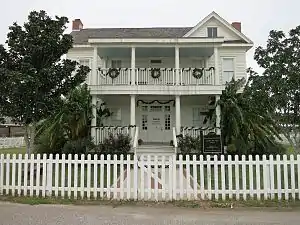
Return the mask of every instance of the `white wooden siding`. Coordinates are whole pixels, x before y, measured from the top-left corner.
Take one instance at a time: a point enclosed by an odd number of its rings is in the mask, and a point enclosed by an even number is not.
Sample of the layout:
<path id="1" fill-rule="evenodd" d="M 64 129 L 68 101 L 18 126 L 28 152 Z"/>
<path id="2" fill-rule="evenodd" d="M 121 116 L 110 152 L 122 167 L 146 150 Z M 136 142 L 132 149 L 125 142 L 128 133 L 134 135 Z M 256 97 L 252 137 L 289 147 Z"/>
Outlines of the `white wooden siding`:
<path id="1" fill-rule="evenodd" d="M 207 31 L 207 27 L 216 27 L 218 28 L 217 35 L 219 37 L 224 37 L 226 41 L 231 40 L 242 40 L 241 38 L 222 24 L 217 20 L 215 18 L 211 18 L 210 20 L 205 23 L 205 24 L 189 36 L 192 37 L 206 37 L 208 36 Z"/>

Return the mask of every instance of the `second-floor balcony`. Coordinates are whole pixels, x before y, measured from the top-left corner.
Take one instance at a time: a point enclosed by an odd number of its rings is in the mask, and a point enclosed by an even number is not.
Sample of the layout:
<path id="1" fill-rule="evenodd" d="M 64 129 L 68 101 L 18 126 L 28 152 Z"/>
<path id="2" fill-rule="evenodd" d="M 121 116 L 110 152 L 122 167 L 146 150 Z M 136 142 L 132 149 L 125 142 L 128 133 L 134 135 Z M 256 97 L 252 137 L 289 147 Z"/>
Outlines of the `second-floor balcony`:
<path id="1" fill-rule="evenodd" d="M 102 86 L 107 85 L 161 85 L 165 86 L 172 85 L 215 85 L 215 70 L 214 66 L 209 68 L 182 68 L 178 69 L 172 68 L 137 68 L 133 69 L 129 68 L 98 68 L 97 74 L 96 85 Z"/>

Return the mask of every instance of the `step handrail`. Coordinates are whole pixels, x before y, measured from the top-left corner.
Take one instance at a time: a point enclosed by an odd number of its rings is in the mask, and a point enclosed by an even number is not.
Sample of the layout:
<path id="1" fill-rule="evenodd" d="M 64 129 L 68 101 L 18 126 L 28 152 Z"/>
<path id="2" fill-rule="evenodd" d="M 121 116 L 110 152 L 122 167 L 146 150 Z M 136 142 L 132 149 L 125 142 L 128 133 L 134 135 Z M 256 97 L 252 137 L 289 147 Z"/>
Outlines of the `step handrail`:
<path id="1" fill-rule="evenodd" d="M 177 153 L 178 144 L 177 141 L 176 129 L 174 126 L 173 129 L 173 142 L 175 153 L 176 155 Z"/>
<path id="2" fill-rule="evenodd" d="M 136 153 L 138 142 L 138 134 L 139 128 L 137 127 L 135 127 L 135 131 L 133 143 L 134 154 L 136 155 Z"/>

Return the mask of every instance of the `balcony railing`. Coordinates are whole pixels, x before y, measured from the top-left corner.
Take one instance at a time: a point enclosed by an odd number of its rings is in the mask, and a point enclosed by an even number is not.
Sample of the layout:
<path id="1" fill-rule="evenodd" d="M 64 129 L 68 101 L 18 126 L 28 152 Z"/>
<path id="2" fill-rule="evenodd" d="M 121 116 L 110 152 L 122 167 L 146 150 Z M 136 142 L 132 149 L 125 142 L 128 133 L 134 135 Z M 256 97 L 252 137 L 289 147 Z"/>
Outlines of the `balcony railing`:
<path id="1" fill-rule="evenodd" d="M 215 70 L 212 66 L 211 68 L 182 68 L 178 69 L 172 68 L 138 68 L 134 69 L 134 75 L 133 73 L 133 69 L 129 68 L 123 68 L 111 69 L 113 68 L 102 69 L 102 68 L 98 70 L 97 79 L 96 85 L 156 85 L 164 85 L 162 86 L 171 85 L 214 85 Z M 179 75 L 178 80 L 176 77 L 177 71 Z"/>

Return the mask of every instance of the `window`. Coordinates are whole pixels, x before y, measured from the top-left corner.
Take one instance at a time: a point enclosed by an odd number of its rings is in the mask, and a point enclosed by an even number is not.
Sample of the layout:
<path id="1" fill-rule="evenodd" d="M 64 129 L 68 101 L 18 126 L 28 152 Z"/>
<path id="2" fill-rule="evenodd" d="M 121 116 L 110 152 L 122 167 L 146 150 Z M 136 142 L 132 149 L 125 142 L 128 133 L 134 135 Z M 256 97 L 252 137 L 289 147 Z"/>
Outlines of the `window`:
<path id="1" fill-rule="evenodd" d="M 111 63 L 111 67 L 114 68 L 121 68 L 122 67 L 121 63 L 122 64 L 121 60 L 112 60 Z"/>
<path id="2" fill-rule="evenodd" d="M 88 66 L 90 68 L 91 67 L 90 64 L 90 59 L 79 59 L 79 64 L 84 66 Z M 90 78 L 91 72 L 87 75 L 86 82 L 88 84 L 90 84 Z"/>
<path id="3" fill-rule="evenodd" d="M 110 109 L 111 112 L 112 113 L 111 117 L 112 121 L 121 121 L 121 108 L 114 108 Z"/>
<path id="4" fill-rule="evenodd" d="M 201 109 L 197 107 L 198 108 L 194 108 L 191 110 L 193 110 L 192 114 L 193 112 L 193 126 L 200 126 L 202 124 L 201 121 Z"/>
<path id="5" fill-rule="evenodd" d="M 165 114 L 165 130 L 170 130 L 171 128 L 171 115 L 169 114 Z"/>
<path id="6" fill-rule="evenodd" d="M 142 115 L 142 130 L 147 130 L 148 116 L 146 115 Z"/>
<path id="7" fill-rule="evenodd" d="M 209 38 L 216 38 L 218 36 L 217 33 L 217 27 L 208 27 L 207 29 L 207 33 Z"/>
<path id="8" fill-rule="evenodd" d="M 223 58 L 222 65 L 222 80 L 223 84 L 226 84 L 226 82 L 230 82 L 234 76 L 234 59 L 232 58 Z"/>
<path id="9" fill-rule="evenodd" d="M 171 110 L 170 106 L 165 106 L 165 112 L 170 112 Z"/>
<path id="10" fill-rule="evenodd" d="M 161 112 L 162 110 L 162 106 L 151 106 L 150 109 L 151 112 Z"/>
<path id="11" fill-rule="evenodd" d="M 148 111 L 148 106 L 142 106 L 142 111 Z"/>

